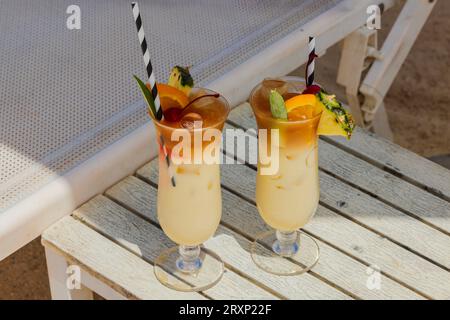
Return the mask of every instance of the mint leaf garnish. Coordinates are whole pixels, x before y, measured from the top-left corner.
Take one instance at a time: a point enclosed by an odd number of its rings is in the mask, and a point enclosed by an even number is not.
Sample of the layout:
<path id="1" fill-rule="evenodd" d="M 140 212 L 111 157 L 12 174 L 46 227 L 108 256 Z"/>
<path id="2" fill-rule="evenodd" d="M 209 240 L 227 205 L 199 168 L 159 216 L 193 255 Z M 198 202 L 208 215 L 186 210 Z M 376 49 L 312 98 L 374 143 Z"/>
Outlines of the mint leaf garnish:
<path id="1" fill-rule="evenodd" d="M 134 77 L 136 80 L 138 84 L 145 101 L 146 101 L 150 115 L 155 119 L 157 118 L 156 111 L 156 109 L 152 95 L 152 94 L 143 81 L 139 79 L 135 74 Z"/>
<path id="2" fill-rule="evenodd" d="M 284 100 L 282 96 L 277 91 L 273 90 L 272 89 L 269 98 L 271 112 L 274 118 L 282 120 L 287 120 L 288 116 Z"/>

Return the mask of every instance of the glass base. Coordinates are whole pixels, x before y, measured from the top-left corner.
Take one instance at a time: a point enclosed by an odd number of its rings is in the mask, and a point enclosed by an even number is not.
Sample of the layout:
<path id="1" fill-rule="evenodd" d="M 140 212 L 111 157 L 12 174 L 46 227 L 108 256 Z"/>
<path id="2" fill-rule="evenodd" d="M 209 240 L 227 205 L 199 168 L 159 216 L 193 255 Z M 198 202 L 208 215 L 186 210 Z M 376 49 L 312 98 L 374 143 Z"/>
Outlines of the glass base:
<path id="1" fill-rule="evenodd" d="M 174 290 L 186 292 L 196 292 L 205 290 L 210 288 L 219 282 L 223 275 L 224 271 L 224 266 L 223 262 L 219 256 L 210 250 L 203 247 L 190 247 L 176 246 L 162 252 L 156 259 L 154 267 L 154 272 L 157 279 L 164 285 Z"/>
<path id="2" fill-rule="evenodd" d="M 317 263 L 319 259 L 320 250 L 316 241 L 311 237 L 305 233 L 300 231 L 296 231 L 288 233 L 277 231 L 271 231 L 260 235 L 256 239 L 252 244 L 251 249 L 251 255 L 253 260 L 258 267 L 267 272 L 275 275 L 284 276 L 290 276 L 303 274 L 313 268 Z"/>

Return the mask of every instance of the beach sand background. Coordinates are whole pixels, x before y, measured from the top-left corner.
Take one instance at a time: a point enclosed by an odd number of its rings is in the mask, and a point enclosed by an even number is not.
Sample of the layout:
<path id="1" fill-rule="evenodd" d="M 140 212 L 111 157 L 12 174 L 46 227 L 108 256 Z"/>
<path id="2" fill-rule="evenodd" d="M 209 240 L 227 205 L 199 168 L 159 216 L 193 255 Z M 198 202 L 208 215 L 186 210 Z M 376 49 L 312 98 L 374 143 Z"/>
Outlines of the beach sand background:
<path id="1" fill-rule="evenodd" d="M 450 47 L 450 1 L 439 0 L 431 16 L 393 85 L 385 101 L 390 123 L 392 127 L 396 143 L 415 152 L 427 157 L 439 155 L 450 154 L 450 61 L 449 57 Z M 0 299 L 50 299 L 44 251 L 39 238 L 26 246 L 0 263 Z M 325 86 L 329 91 L 336 92 L 340 98 L 344 98 L 344 90 L 336 85 L 335 81 L 337 68 L 339 60 L 339 44 L 327 52 L 317 63 L 317 81 Z M 383 40 L 401 7 L 397 7 L 383 15 L 383 28 L 380 32 L 380 40 Z M 303 76 L 305 68 L 301 68 L 293 73 Z"/>

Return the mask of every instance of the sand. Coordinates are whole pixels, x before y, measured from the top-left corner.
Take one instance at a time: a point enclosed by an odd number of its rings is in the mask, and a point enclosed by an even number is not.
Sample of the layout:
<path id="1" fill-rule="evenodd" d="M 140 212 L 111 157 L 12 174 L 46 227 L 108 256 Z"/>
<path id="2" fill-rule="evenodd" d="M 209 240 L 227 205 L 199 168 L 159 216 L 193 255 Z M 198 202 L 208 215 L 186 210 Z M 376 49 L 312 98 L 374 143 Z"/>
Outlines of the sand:
<path id="1" fill-rule="evenodd" d="M 449 103 L 450 91 L 450 24 L 450 1 L 438 1 L 437 5 L 397 78 L 385 101 L 390 123 L 393 130 L 395 142 L 402 146 L 427 157 L 446 154 L 450 154 L 450 107 Z M 50 298 L 44 253 L 39 238 L 6 259 L 0 262 L 0 299 L 46 299 Z M 332 48 L 318 61 L 317 76 L 317 81 L 343 98 L 343 90 L 335 84 L 337 66 L 339 61 L 339 44 Z M 400 8 L 397 8 L 386 13 L 383 17 L 383 29 L 380 33 L 382 41 Z M 303 68 L 294 73 L 303 75 Z"/>

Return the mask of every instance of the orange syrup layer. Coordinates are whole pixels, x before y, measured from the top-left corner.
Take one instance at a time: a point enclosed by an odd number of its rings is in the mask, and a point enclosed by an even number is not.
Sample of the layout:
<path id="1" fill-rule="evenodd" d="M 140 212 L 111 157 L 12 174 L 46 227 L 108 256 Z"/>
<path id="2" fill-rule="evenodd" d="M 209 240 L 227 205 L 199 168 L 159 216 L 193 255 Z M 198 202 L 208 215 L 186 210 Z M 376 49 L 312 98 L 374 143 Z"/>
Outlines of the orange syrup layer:
<path id="1" fill-rule="evenodd" d="M 253 91 L 250 99 L 250 103 L 253 109 L 257 121 L 258 129 L 279 129 L 279 146 L 282 148 L 296 149 L 300 150 L 305 149 L 310 149 L 312 145 L 315 145 L 317 140 L 317 130 L 320 120 L 320 114 L 315 107 L 311 106 L 300 107 L 288 113 L 288 120 L 281 120 L 273 118 L 271 111 L 267 91 L 259 87 Z M 301 93 L 297 92 L 281 92 L 285 101 Z M 280 83 L 276 83 L 276 89 L 279 90 Z M 270 134 L 268 131 L 268 138 L 270 144 Z"/>
<path id="2" fill-rule="evenodd" d="M 172 136 L 178 129 L 184 135 L 190 134 L 190 141 L 191 153 L 193 156 L 194 148 L 199 146 L 194 144 L 194 134 L 202 137 L 205 132 L 210 129 L 216 129 L 221 132 L 228 115 L 230 108 L 226 100 L 221 95 L 219 98 L 211 97 L 207 97 L 198 100 L 192 104 L 182 112 L 182 117 L 180 121 L 168 121 L 164 119 L 158 122 L 154 121 L 158 136 L 158 142 L 160 141 L 159 138 L 162 135 L 167 149 L 170 153 L 172 148 L 176 145 L 182 140 L 172 140 Z M 201 88 L 194 88 L 189 97 L 189 102 L 201 96 L 216 93 L 209 90 Z M 217 143 L 221 141 L 204 141 L 201 138 L 201 145 L 203 149 L 212 143 Z M 201 127 L 193 127 L 195 121 L 201 122 Z"/>

